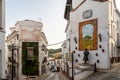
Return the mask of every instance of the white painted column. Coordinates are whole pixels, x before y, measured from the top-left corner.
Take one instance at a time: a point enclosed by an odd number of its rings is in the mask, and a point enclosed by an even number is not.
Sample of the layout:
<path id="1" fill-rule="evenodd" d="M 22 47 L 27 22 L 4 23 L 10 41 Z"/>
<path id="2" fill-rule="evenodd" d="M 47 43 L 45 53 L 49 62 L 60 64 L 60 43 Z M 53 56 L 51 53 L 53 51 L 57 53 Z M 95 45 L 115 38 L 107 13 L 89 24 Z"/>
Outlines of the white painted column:
<path id="1" fill-rule="evenodd" d="M 5 56 L 5 33 L 4 32 L 0 32 L 0 44 L 1 56 L 0 55 L 2 62 L 1 60 L 0 66 L 1 64 L 1 75 L 0 75 L 2 79 L 5 79 L 5 63 L 6 65 Z"/>
<path id="2" fill-rule="evenodd" d="M 2 64 L 1 63 L 0 65 L 2 65 L 2 70 L 1 69 L 2 73 L 2 79 L 5 79 L 6 75 L 5 74 L 5 63 L 6 65 L 5 61 L 6 63 L 5 58 L 5 34 L 6 33 L 2 32 L 0 34 L 1 41 L 0 39 L 0 45 L 1 43 L 0 48 L 2 52 Z M 5 0 L 2 0 L 2 5 L 1 3 L 2 7 L 2 26 L 0 27 L 4 28 L 5 26 Z"/>
<path id="3" fill-rule="evenodd" d="M 42 53 L 41 55 L 42 51 L 41 50 L 42 43 L 41 45 L 41 41 L 39 41 L 39 46 L 38 44 L 39 48 L 38 46 L 39 50 L 39 55 L 38 53 L 39 57 L 39 75 L 43 74 L 42 73 L 41 67 L 42 61 L 41 60 L 42 56 L 41 58 Z"/>
<path id="4" fill-rule="evenodd" d="M 22 41 L 20 41 L 19 44 L 20 48 L 19 49 L 19 55 L 18 53 L 19 57 L 19 71 L 18 76 L 19 74 L 19 80 L 22 80 Z"/>

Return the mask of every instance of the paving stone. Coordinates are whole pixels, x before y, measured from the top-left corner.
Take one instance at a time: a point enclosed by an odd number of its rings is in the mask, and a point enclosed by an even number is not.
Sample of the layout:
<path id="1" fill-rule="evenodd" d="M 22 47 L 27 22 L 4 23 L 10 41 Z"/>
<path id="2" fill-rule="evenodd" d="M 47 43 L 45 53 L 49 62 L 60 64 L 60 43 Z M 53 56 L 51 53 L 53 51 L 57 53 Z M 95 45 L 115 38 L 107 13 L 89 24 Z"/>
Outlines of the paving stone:
<path id="1" fill-rule="evenodd" d="M 119 62 L 116 66 L 116 63 L 113 67 L 112 65 L 112 69 L 108 70 L 101 70 L 91 75 L 84 79 L 82 80 L 120 80 L 120 64 Z M 96 77 L 96 75 L 97 75 L 97 76 Z"/>

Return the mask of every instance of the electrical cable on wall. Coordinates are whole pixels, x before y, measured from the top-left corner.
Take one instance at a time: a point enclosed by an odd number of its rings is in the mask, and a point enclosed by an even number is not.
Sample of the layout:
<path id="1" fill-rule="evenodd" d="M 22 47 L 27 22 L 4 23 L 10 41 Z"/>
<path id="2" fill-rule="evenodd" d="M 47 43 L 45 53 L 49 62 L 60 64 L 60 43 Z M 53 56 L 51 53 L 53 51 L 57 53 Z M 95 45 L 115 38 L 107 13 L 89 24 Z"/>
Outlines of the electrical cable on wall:
<path id="1" fill-rule="evenodd" d="M 68 40 L 69 39 L 62 41 L 57 43 L 51 44 L 46 45 L 48 46 L 52 46 L 57 45 L 63 43 L 65 43 L 63 42 Z M 20 49 L 20 46 L 16 46 L 19 47 Z M 43 46 L 38 46 L 41 47 Z M 6 46 L 8 46 L 7 44 Z"/>
<path id="2" fill-rule="evenodd" d="M 50 46 L 57 45 L 63 43 L 68 40 L 70 39 L 67 39 L 63 41 L 56 43 L 47 45 Z"/>

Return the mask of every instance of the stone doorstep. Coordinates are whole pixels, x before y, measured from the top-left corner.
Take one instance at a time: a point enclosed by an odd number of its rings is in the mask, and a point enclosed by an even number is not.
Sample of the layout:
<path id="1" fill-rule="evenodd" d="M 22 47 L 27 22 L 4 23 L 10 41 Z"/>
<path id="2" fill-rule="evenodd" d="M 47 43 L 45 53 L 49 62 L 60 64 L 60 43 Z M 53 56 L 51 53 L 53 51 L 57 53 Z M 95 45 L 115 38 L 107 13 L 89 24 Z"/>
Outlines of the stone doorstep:
<path id="1" fill-rule="evenodd" d="M 92 74 L 93 74 L 94 70 L 94 65 L 88 64 L 79 64 L 79 68 L 74 68 L 76 69 L 75 76 L 74 75 L 75 80 L 80 80 L 85 78 Z"/>
<path id="2" fill-rule="evenodd" d="M 79 68 L 75 69 L 75 75 L 81 74 L 82 72 L 86 71 L 90 71 L 94 72 L 94 68 L 93 67 L 90 67 L 86 68 L 81 68 L 77 69 Z"/>
<path id="3" fill-rule="evenodd" d="M 75 70 L 79 70 L 83 72 L 84 71 L 94 71 L 94 66 L 92 65 L 79 65 L 79 66 L 74 68 Z"/>

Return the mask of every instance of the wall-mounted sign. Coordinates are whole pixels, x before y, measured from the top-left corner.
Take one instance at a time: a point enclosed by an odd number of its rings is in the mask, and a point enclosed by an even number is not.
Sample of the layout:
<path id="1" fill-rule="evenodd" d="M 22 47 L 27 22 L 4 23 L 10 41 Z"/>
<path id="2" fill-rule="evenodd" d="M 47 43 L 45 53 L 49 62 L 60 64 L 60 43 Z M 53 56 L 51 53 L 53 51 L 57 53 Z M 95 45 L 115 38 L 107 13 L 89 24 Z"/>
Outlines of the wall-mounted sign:
<path id="1" fill-rule="evenodd" d="M 72 61 L 72 53 L 66 53 L 66 60 L 68 61 Z"/>
<path id="2" fill-rule="evenodd" d="M 83 16 L 84 19 L 88 19 L 88 18 L 92 17 L 93 12 L 91 11 L 93 10 L 87 10 L 85 11 L 84 11 L 82 16 Z"/>

